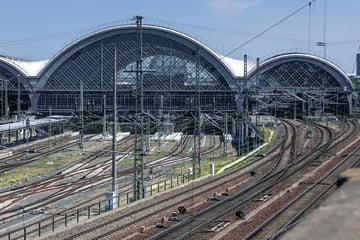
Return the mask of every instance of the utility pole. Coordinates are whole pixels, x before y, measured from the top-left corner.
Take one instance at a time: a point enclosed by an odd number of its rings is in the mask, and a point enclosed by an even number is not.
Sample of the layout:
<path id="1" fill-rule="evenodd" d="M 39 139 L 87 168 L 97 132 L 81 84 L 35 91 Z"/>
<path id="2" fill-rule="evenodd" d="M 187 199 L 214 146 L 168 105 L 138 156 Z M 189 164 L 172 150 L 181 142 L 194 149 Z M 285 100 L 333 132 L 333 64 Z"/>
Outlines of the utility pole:
<path id="1" fill-rule="evenodd" d="M 259 94 L 258 88 L 259 86 L 259 74 L 260 64 L 260 60 L 258 57 L 256 60 L 256 74 L 255 91 L 255 97 L 256 103 L 255 101 L 256 106 L 255 125 L 256 129 L 258 128 L 259 120 L 259 106 L 257 98 Z M 261 144 L 256 140 L 260 140 L 259 139 L 256 133 L 255 135 L 257 147 L 258 146 Z"/>
<path id="2" fill-rule="evenodd" d="M 239 117 L 240 113 L 238 111 L 236 114 L 236 127 L 238 139 L 238 148 L 237 155 L 240 156 L 241 154 L 242 141 L 241 134 L 241 130 L 242 130 L 240 122 L 240 115 Z"/>
<path id="3" fill-rule="evenodd" d="M 295 121 L 296 119 L 296 114 L 297 116 L 296 107 L 297 107 L 296 103 L 296 99 L 294 96 L 294 116 L 293 117 Z M 295 95 L 297 94 L 295 93 L 294 93 Z"/>
<path id="4" fill-rule="evenodd" d="M 226 156 L 227 156 L 228 152 L 227 148 L 228 140 L 228 112 L 225 112 L 224 121 L 224 144 L 223 155 Z"/>
<path id="5" fill-rule="evenodd" d="M 248 93 L 248 89 L 247 64 L 247 55 L 244 55 L 244 71 L 245 89 L 245 110 L 243 115 L 244 125 L 244 133 L 245 147 L 245 151 L 248 152 L 249 150 L 249 140 L 248 135 L 249 137 L 248 130 Z"/>
<path id="6" fill-rule="evenodd" d="M 4 116 L 4 103 L 3 105 L 4 98 L 3 94 L 4 90 L 4 80 L 2 79 L 0 79 L 1 81 L 1 98 L 0 96 L 1 102 L 1 118 L 5 117 Z"/>
<path id="7" fill-rule="evenodd" d="M 136 20 L 137 30 L 137 48 L 136 81 L 136 87 L 135 91 L 136 99 L 136 110 L 135 108 L 136 116 L 135 130 L 134 163 L 134 187 L 133 185 L 134 193 L 134 200 L 138 200 L 142 197 L 145 197 L 144 186 L 144 178 L 143 174 L 144 168 L 144 163 L 143 159 L 144 153 L 144 117 L 143 94 L 143 86 L 142 51 L 142 16 L 135 16 L 134 20 Z"/>
<path id="8" fill-rule="evenodd" d="M 195 178 L 196 173 L 195 169 L 197 163 L 198 169 L 198 173 L 200 177 L 201 175 L 201 122 L 201 108 L 200 91 L 199 60 L 200 62 L 198 50 L 195 54 L 196 66 L 196 74 L 195 78 L 196 82 L 196 89 L 194 105 L 194 113 L 196 113 L 192 116 L 194 121 L 193 143 L 193 164 L 192 162 L 193 170 L 193 178 Z"/>
<path id="9" fill-rule="evenodd" d="M 163 118 L 163 101 L 164 97 L 162 94 L 160 97 L 160 104 L 158 120 L 158 150 L 156 151 L 161 152 L 161 136 L 163 131 L 162 130 L 161 126 Z"/>
<path id="10" fill-rule="evenodd" d="M 26 130 L 25 128 L 26 136 L 26 141 L 27 149 L 27 153 L 26 155 L 29 160 L 29 152 L 30 154 L 29 149 L 29 138 L 30 124 L 30 120 L 27 116 L 26 123 Z"/>
<path id="11" fill-rule="evenodd" d="M 17 121 L 18 121 L 22 120 L 20 118 L 21 107 L 20 103 L 21 99 L 20 86 L 20 75 L 18 75 L 17 78 Z"/>
<path id="12" fill-rule="evenodd" d="M 4 96 L 5 104 L 4 103 L 5 107 L 5 117 L 8 121 L 9 117 L 9 113 L 8 98 L 8 81 L 9 80 L 5 79 L 5 92 Z"/>
<path id="13" fill-rule="evenodd" d="M 80 121 L 81 127 L 80 125 L 79 140 L 79 145 L 78 154 L 82 153 L 83 149 L 83 143 L 84 125 L 84 121 L 83 104 L 83 80 L 81 77 L 80 82 Z"/>
<path id="14" fill-rule="evenodd" d="M 106 95 L 104 95 L 103 98 L 103 135 L 105 138 L 106 134 Z"/>
<path id="15" fill-rule="evenodd" d="M 150 147 L 150 121 L 149 112 L 148 115 L 146 119 L 147 120 L 146 123 L 146 140 L 145 153 L 146 155 L 150 155 L 151 150 Z"/>
<path id="16" fill-rule="evenodd" d="M 48 128 L 49 134 L 49 159 L 48 164 L 52 165 L 53 163 L 52 159 L 51 161 L 52 153 L 52 139 L 51 141 L 52 133 L 52 129 L 51 120 L 52 110 L 50 106 L 49 108 L 49 127 L 48 125 L 49 130 Z"/>
<path id="17" fill-rule="evenodd" d="M 200 60 L 199 49 L 196 53 L 196 77 L 197 97 L 197 119 L 198 117 L 197 124 L 197 132 L 198 146 L 197 150 L 198 150 L 197 154 L 198 168 L 199 173 L 199 177 L 201 177 L 202 166 L 201 165 L 201 120 L 201 103 L 200 84 Z"/>
<path id="18" fill-rule="evenodd" d="M 116 84 L 117 78 L 116 57 L 116 46 L 114 43 L 114 60 L 113 87 L 113 112 L 112 139 L 112 191 L 115 197 L 117 194 L 117 189 L 116 182 L 117 174 L 116 153 L 117 149 L 116 148 L 116 140 L 117 120 L 117 98 L 116 94 L 117 94 Z"/>
<path id="19" fill-rule="evenodd" d="M 136 119 L 135 123 L 134 156 L 134 171 L 133 190 L 134 194 L 133 199 L 135 201 L 141 198 L 145 198 L 146 194 L 146 188 L 144 180 L 144 160 L 143 158 L 145 154 L 145 137 L 144 131 L 146 127 L 144 121 L 144 116 L 150 117 L 144 111 L 144 101 L 143 72 L 154 72 L 150 70 L 143 71 L 143 65 L 142 22 L 142 16 L 136 16 L 132 19 L 136 21 L 137 31 L 137 50 L 136 71 L 128 71 L 136 73 L 136 84 L 133 88 L 136 102 L 135 107 L 135 113 Z"/>

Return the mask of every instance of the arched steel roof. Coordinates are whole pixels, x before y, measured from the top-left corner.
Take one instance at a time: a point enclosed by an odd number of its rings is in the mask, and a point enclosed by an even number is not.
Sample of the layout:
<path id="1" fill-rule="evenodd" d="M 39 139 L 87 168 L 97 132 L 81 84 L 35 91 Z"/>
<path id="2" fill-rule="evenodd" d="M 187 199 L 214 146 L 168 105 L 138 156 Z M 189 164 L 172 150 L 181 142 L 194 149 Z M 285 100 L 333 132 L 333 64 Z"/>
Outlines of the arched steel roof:
<path id="1" fill-rule="evenodd" d="M 122 38 L 133 37 L 133 42 L 136 42 L 134 35 L 138 33 L 138 29 L 136 25 L 121 25 L 100 30 L 82 37 L 68 45 L 49 60 L 43 61 L 28 61 L 16 59 L 4 56 L 0 56 L 0 68 L 9 73 L 15 78 L 20 75 L 22 84 L 25 88 L 31 92 L 41 91 L 56 92 L 56 86 L 46 89 L 46 84 L 52 82 L 48 80 L 54 77 L 60 68 L 63 71 L 73 70 L 77 66 L 72 66 L 72 57 L 76 57 L 82 51 L 86 51 L 97 44 L 115 39 L 117 42 L 123 42 Z M 196 55 L 203 60 L 201 63 L 203 68 L 221 80 L 221 84 L 226 87 L 226 92 L 231 92 L 238 100 L 241 86 L 240 83 L 243 76 L 244 66 L 244 61 L 228 58 L 216 53 L 204 44 L 190 36 L 175 30 L 153 25 L 143 25 L 142 30 L 143 35 L 151 42 L 160 41 L 160 47 L 164 47 L 166 42 L 171 42 L 174 46 L 175 50 L 193 58 L 191 61 L 195 62 L 193 57 Z M 331 62 L 318 56 L 302 53 L 295 52 L 283 54 L 273 56 L 263 61 L 257 70 L 253 65 L 248 65 L 248 77 L 250 85 L 253 82 L 257 73 L 263 74 L 268 72 L 275 71 L 283 65 L 295 67 L 291 62 L 300 62 L 304 65 L 313 65 L 320 71 L 324 72 L 330 76 L 333 87 L 338 89 L 342 87 L 344 91 L 353 92 L 355 88 L 348 76 L 337 66 Z M 306 84 L 300 80 L 296 80 L 299 87 L 307 88 Z M 287 88 L 295 87 L 291 81 L 287 81 Z M 271 87 L 271 82 L 266 82 L 270 91 L 278 86 Z M 136 52 L 136 43 L 129 50 Z M 315 83 L 314 78 L 309 78 L 309 80 Z M 162 50 L 158 50 L 158 54 L 163 54 Z M 319 89 L 319 83 L 317 86 L 313 85 L 313 87 Z M 61 76 L 56 79 L 61 82 Z M 64 84 L 67 91 L 69 86 Z M 215 89 L 221 91 L 225 88 L 219 89 Z M 130 61 L 124 64 L 131 64 Z M 132 61 L 136 61 L 133 56 Z M 94 77 L 94 82 L 98 78 Z M 281 70 L 277 72 L 281 74 Z"/>
<path id="2" fill-rule="evenodd" d="M 23 62 L 21 60 L 13 59 L 8 57 L 2 56 L 0 56 L 0 79 L 3 80 L 7 80 L 12 81 L 9 86 L 9 90 L 16 90 L 16 86 L 15 79 L 20 78 L 21 86 L 27 90 L 31 91 L 32 90 L 32 86 L 28 78 L 28 73 L 25 69 L 20 66 L 22 65 L 17 63 L 19 62 Z M 13 89 L 10 87 L 14 85 Z"/>
<path id="3" fill-rule="evenodd" d="M 302 53 L 298 53 L 287 53 L 273 56 L 263 61 L 260 65 L 258 70 L 260 74 L 266 72 L 274 67 L 288 62 L 295 61 L 306 62 L 317 66 L 323 69 L 330 74 L 338 81 L 340 85 L 347 88 L 347 91 L 354 92 L 354 87 L 351 81 L 347 75 L 337 66 L 331 62 L 323 58 L 313 55 Z M 253 68 L 249 74 L 249 79 L 254 78 L 256 74 L 257 70 Z"/>
<path id="4" fill-rule="evenodd" d="M 16 73 L 16 74 L 20 74 L 25 77 L 34 77 L 38 75 L 38 74 L 48 61 L 49 60 L 35 61 L 27 60 L 9 57 L 10 56 L 1 56 L 0 54 L 0 63 L 11 71 L 13 71 L 9 69 L 14 69 Z"/>
<path id="5" fill-rule="evenodd" d="M 165 39 L 168 39 L 183 45 L 183 51 L 188 51 L 195 54 L 196 52 L 210 63 L 211 67 L 215 69 L 223 76 L 232 91 L 238 91 L 238 87 L 235 81 L 236 76 L 232 70 L 234 67 L 228 58 L 223 58 L 202 43 L 191 37 L 180 32 L 170 29 L 162 27 L 150 25 L 143 25 L 142 32 L 144 34 L 159 36 Z M 96 42 L 102 40 L 119 35 L 133 34 L 137 32 L 137 28 L 136 25 L 123 25 L 105 29 L 92 33 L 77 40 L 70 44 L 49 61 L 39 74 L 40 79 L 36 87 L 38 90 L 44 87 L 48 79 L 56 69 L 74 54 L 87 46 Z"/>
<path id="6" fill-rule="evenodd" d="M 0 56 L 0 67 L 4 68 L 5 69 L 15 76 L 20 75 L 26 76 L 26 71 L 19 66 L 16 62 L 9 58 L 8 57 Z"/>

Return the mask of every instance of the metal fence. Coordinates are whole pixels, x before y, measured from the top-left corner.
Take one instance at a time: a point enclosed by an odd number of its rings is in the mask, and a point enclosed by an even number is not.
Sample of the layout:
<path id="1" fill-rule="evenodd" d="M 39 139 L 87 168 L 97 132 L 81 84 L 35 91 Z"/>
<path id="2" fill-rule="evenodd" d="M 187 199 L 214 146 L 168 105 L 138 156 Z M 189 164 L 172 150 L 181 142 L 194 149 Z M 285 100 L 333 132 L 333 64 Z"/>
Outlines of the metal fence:
<path id="1" fill-rule="evenodd" d="M 45 218 L 23 226 L 0 235 L 0 239 L 6 239 L 10 240 L 19 239 L 31 239 L 35 237 L 40 237 L 44 234 L 51 232 L 55 232 L 55 230 L 68 227 L 70 225 L 76 224 L 90 218 L 112 210 L 109 206 L 113 206 L 110 201 L 118 208 L 125 206 L 134 201 L 133 199 L 134 193 L 132 191 L 121 194 L 119 194 L 112 199 L 103 200 L 91 205 L 71 210 L 63 214 L 57 214 L 45 217 Z M 149 185 L 146 187 L 145 196 L 152 196 L 181 185 L 191 180 L 190 175 L 179 175 L 173 177 L 167 178 Z"/>

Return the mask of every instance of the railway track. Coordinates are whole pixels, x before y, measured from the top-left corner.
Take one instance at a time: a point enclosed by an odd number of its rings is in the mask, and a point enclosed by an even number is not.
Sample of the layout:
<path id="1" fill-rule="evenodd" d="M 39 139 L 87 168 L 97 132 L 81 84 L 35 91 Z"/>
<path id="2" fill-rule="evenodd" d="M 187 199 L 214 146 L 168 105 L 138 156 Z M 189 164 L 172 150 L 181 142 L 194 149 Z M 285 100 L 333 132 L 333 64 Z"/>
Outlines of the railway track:
<path id="1" fill-rule="evenodd" d="M 171 197 L 165 197 L 157 200 L 154 207 L 153 203 L 149 205 L 143 203 L 135 209 L 126 213 L 117 213 L 115 217 L 110 220 L 104 220 L 104 223 L 96 224 L 93 226 L 88 225 L 86 229 L 81 230 L 77 230 L 77 234 L 67 237 L 63 236 L 64 239 L 75 239 L 79 238 L 94 239 L 100 239 L 105 236 L 116 235 L 119 237 L 119 233 L 139 222 L 152 217 L 153 216 L 165 216 L 169 214 L 168 212 L 175 211 L 174 206 L 178 206 L 184 204 L 190 205 L 194 199 L 204 202 L 204 200 L 199 200 L 205 196 L 210 197 L 209 193 L 217 190 L 220 191 L 228 187 L 234 187 L 234 185 L 248 185 L 250 170 L 257 169 L 254 164 L 255 162 L 250 163 L 241 171 L 235 170 L 228 174 L 220 177 L 215 177 L 214 179 L 210 179 L 203 183 L 192 183 L 195 185 L 188 188 L 184 188 L 177 192 L 172 191 Z M 272 162 L 272 166 L 276 166 L 276 159 L 268 157 L 268 158 L 273 160 L 263 160 L 264 162 L 268 161 Z M 205 205 L 206 204 L 212 203 L 205 200 Z M 189 208 L 189 211 L 196 211 L 194 209 Z M 282 142 L 287 141 L 287 139 L 283 139 Z M 289 148 L 289 143 L 285 147 Z M 242 183 L 238 184 L 240 180 Z M 134 222 L 134 216 L 136 219 Z"/>
<path id="2" fill-rule="evenodd" d="M 47 179 L 40 182 L 30 184 L 25 188 L 20 188 L 8 194 L 2 194 L 1 199 L 11 205 L 11 201 L 15 203 L 36 194 L 51 192 L 51 194 L 45 194 L 43 198 L 38 199 L 36 203 L 31 203 L 22 206 L 22 209 L 13 209 L 2 211 L 2 220 L 7 223 L 19 217 L 19 211 L 28 212 L 37 209 L 43 209 L 48 205 L 60 200 L 65 199 L 72 195 L 80 189 L 85 190 L 84 186 L 89 186 L 93 188 L 110 181 L 111 180 L 109 176 L 101 176 L 100 174 L 110 167 L 110 164 L 108 160 L 99 161 L 95 160 L 107 152 L 105 148 L 104 151 L 97 152 L 84 160 L 82 162 L 63 170 L 56 174 L 51 176 Z M 145 165 L 147 168 L 161 166 L 159 165 L 173 164 L 179 161 L 179 157 L 177 157 L 182 151 L 179 146 L 185 147 L 188 143 L 189 145 L 190 137 L 185 137 L 182 143 L 176 144 L 168 155 L 168 156 L 160 160 L 149 161 L 149 166 Z M 128 137 L 118 144 L 118 150 L 122 152 L 129 152 L 133 149 L 133 144 L 123 144 L 131 142 L 132 137 Z M 132 173 L 132 169 L 123 169 L 118 171 L 118 176 L 123 176 Z M 58 212 L 55 215 L 64 215 L 70 213 L 74 207 L 74 204 L 71 209 Z M 103 194 L 92 197 L 92 202 L 96 199 L 103 199 Z M 75 177 L 79 180 L 72 180 L 70 186 L 68 178 L 73 178 Z M 81 205 L 88 204 L 89 200 L 81 204 L 77 204 L 76 207 L 81 207 Z M 122 185 L 121 190 L 124 191 L 129 190 L 129 187 L 125 189 Z M 104 169 L 103 171 L 93 174 L 99 169 Z M 31 233 L 31 227 L 27 231 Z M 121 161 L 120 157 L 117 161 Z M 43 221 L 47 221 L 45 217 Z"/>
<path id="3" fill-rule="evenodd" d="M 244 208 L 244 205 L 248 202 L 267 191 L 275 184 L 283 184 L 284 179 L 286 179 L 297 172 L 302 167 L 296 167 L 298 163 L 302 162 L 306 158 L 302 158 L 297 160 L 292 156 L 288 162 L 288 166 L 281 170 L 271 171 L 268 176 L 262 178 L 260 182 L 246 188 L 234 195 L 233 199 L 227 200 L 226 199 L 220 202 L 216 205 L 210 207 L 198 213 L 198 215 L 192 217 L 176 225 L 171 229 L 165 230 L 149 239 L 184 239 L 190 237 L 189 239 L 210 239 L 209 235 L 203 238 L 197 233 L 211 229 L 211 224 L 214 225 L 214 222 L 230 222 L 223 217 L 229 213 Z M 324 144 L 317 149 L 322 149 L 329 144 Z M 331 132 L 327 130 L 326 131 L 331 138 L 332 136 Z M 339 136 L 331 140 L 334 141 L 340 138 Z M 239 239 L 240 235 L 236 235 L 235 239 Z M 316 153 L 315 151 L 308 155 L 312 155 Z"/>
<path id="4" fill-rule="evenodd" d="M 109 177 L 103 174 L 105 172 L 110 168 L 111 164 L 106 159 L 98 163 L 98 158 L 104 157 L 107 153 L 106 148 L 105 151 L 99 151 L 87 156 L 81 161 L 72 166 L 58 171 L 53 174 L 39 180 L 14 188 L 2 192 L 0 199 L 2 203 L 1 208 L 2 221 L 7 222 L 18 217 L 18 210 L 27 211 L 31 211 L 37 209 L 45 209 L 50 204 L 68 197 L 79 191 L 77 189 L 87 190 L 83 187 L 85 186 L 93 187 L 104 183 L 104 181 L 108 181 Z M 26 198 L 31 198 L 31 196 L 40 195 L 43 197 L 37 197 L 35 202 L 29 202 L 17 207 L 10 207 Z M 125 151 L 132 147 L 125 144 L 131 136 L 118 144 L 119 149 Z"/>
<path id="5" fill-rule="evenodd" d="M 314 198 L 310 197 L 309 190 L 304 189 L 308 184 L 312 185 L 315 179 L 311 180 L 303 176 L 308 176 L 310 171 L 313 171 L 322 176 L 320 172 L 314 170 L 314 166 L 306 167 L 312 160 L 312 158 L 320 157 L 319 153 L 314 152 L 309 156 L 300 158 L 293 163 L 289 167 L 284 173 L 281 181 L 274 181 L 267 190 L 260 194 L 263 197 L 256 196 L 250 201 L 237 205 L 249 216 L 244 220 L 239 220 L 235 215 L 233 211 L 231 214 L 220 214 L 215 217 L 216 221 L 209 221 L 209 224 L 205 224 L 196 231 L 192 231 L 192 236 L 186 239 L 211 239 L 213 236 L 215 240 L 226 236 L 226 239 L 266 239 L 266 237 L 271 235 L 274 231 L 288 215 L 293 214 L 300 214 L 298 209 L 308 198 L 310 203 L 315 203 Z M 346 125 L 344 133 L 332 136 L 330 142 L 318 148 L 320 153 L 325 154 L 329 154 L 325 151 L 331 151 L 343 144 L 343 139 L 353 140 L 352 136 L 356 133 L 354 126 Z M 207 229 L 216 222 L 235 222 L 233 227 L 223 233 L 198 233 Z M 320 191 L 320 188 L 327 188 L 330 184 L 319 183 L 314 186 L 313 195 L 318 199 L 322 197 L 316 190 Z M 279 221 L 274 220 L 277 213 L 283 212 L 284 209 L 284 213 L 278 216 Z M 182 239 L 189 235 L 183 235 L 174 239 Z M 306 193 L 302 198 L 300 188 Z M 286 206 L 286 203 L 290 205 L 293 200 L 293 207 Z M 264 234 L 267 231 L 264 229 L 268 229 L 268 235 Z M 246 237 L 244 233 L 250 233 Z M 294 221 L 287 223 L 291 225 Z M 254 229 L 252 233 L 248 231 Z M 269 196 L 267 199 L 263 196 Z M 336 172 L 335 176 L 340 173 Z M 281 209 L 276 211 L 273 209 Z M 327 192 L 324 189 L 324 194 Z M 190 233 L 185 231 L 188 234 Z"/>
<path id="6" fill-rule="evenodd" d="M 30 145 L 32 150 L 28 152 L 27 147 L 19 147 L 18 150 L 13 151 L 12 154 L 0 160 L 0 174 L 13 170 L 17 168 L 31 163 L 39 160 L 50 155 L 50 147 L 51 149 L 51 154 L 57 153 L 62 151 L 66 148 L 70 148 L 78 144 L 78 137 L 65 136 L 63 137 L 58 137 L 57 141 L 52 143 L 51 148 L 48 142 L 32 143 Z M 91 138 L 93 136 L 85 136 L 84 140 Z"/>
<path id="7" fill-rule="evenodd" d="M 154 215 L 159 216 L 168 216 L 171 212 L 176 211 L 175 206 L 186 205 L 189 212 L 187 216 L 192 215 L 200 211 L 198 206 L 203 205 L 209 206 L 213 203 L 204 199 L 211 198 L 211 193 L 209 197 L 209 192 L 222 192 L 225 194 L 218 198 L 227 198 L 226 195 L 234 195 L 237 189 L 242 189 L 254 183 L 256 179 L 264 178 L 266 174 L 271 169 L 272 173 L 279 172 L 286 166 L 293 166 L 300 165 L 304 162 L 311 162 L 311 160 L 305 158 L 305 152 L 321 152 L 331 151 L 327 149 L 329 139 L 335 140 L 334 132 L 322 126 L 313 125 L 313 132 L 325 132 L 317 139 L 322 139 L 316 143 L 314 142 L 310 145 L 316 149 L 307 148 L 305 145 L 293 144 L 295 135 L 301 136 L 305 134 L 294 133 L 299 126 L 299 124 L 292 123 L 293 127 L 286 127 L 287 130 L 280 135 L 284 136 L 278 142 L 273 149 L 269 150 L 267 156 L 258 161 L 253 161 L 241 168 L 242 170 L 236 170 L 228 173 L 234 177 L 222 176 L 222 184 L 212 183 L 208 181 L 204 184 L 210 187 L 206 188 L 199 182 L 193 182 L 187 191 L 187 187 L 182 188 L 179 193 L 174 192 L 173 196 L 162 201 L 162 199 L 156 199 L 156 207 L 154 212 L 150 209 L 154 208 L 154 205 L 148 205 L 144 204 L 144 208 L 135 207 L 137 208 L 131 211 L 129 206 L 129 213 L 125 211 L 114 218 L 110 218 L 107 220 L 102 220 L 104 223 L 87 226 L 78 230 L 76 235 L 70 236 L 62 235 L 59 239 L 74 239 L 78 238 L 97 239 L 101 239 L 107 236 L 108 238 L 114 235 L 118 236 L 123 232 L 127 232 L 131 226 L 137 226 L 152 219 L 152 226 L 156 225 Z M 148 237 L 158 232 L 158 228 L 152 227 L 153 231 L 148 231 Z M 249 171 L 256 170 L 257 177 L 249 178 Z M 176 157 L 177 151 L 173 149 L 173 153 L 169 155 L 169 159 Z M 168 160 L 170 164 L 177 160 Z M 162 207 L 167 201 L 169 205 Z M 283 158 L 276 157 L 283 154 Z M 232 172 L 238 172 L 237 176 Z M 301 154 L 300 158 L 298 155 L 299 151 Z M 118 223 L 121 218 L 121 224 Z M 108 232 L 109 227 L 112 230 Z M 152 164 L 156 163 L 155 159 Z M 211 152 L 211 148 L 207 149 Z M 196 206 L 188 207 L 192 205 Z M 117 227 L 111 227 L 112 225 Z"/>
<path id="8" fill-rule="evenodd" d="M 333 159 L 322 166 L 319 166 L 321 174 L 315 175 L 305 182 L 298 183 L 304 185 L 304 189 L 300 192 L 292 199 L 291 199 L 262 223 L 242 238 L 245 239 L 274 239 L 278 237 L 287 230 L 292 227 L 312 209 L 319 205 L 319 203 L 325 197 L 332 193 L 336 188 L 338 180 L 338 176 L 347 169 L 351 168 L 360 162 L 360 160 L 355 156 L 360 153 L 359 138 L 353 142 L 349 142 L 345 141 L 349 147 L 340 153 L 346 157 L 338 157 Z M 349 138 L 359 135 L 359 129 L 355 125 L 355 129 L 350 127 L 348 128 L 354 130 L 346 137 Z"/>

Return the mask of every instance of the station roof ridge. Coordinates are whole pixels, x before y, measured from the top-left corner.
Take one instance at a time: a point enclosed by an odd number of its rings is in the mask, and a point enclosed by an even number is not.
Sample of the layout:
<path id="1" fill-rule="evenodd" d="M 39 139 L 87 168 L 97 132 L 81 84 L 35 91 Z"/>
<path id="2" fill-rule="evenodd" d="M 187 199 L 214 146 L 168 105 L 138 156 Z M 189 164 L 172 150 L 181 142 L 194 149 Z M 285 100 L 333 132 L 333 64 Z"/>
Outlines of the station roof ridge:
<path id="1" fill-rule="evenodd" d="M 8 56 L 0 55 L 0 61 L 2 61 L 8 64 L 21 72 L 24 76 L 29 77 L 36 77 L 43 68 L 49 61 L 49 59 L 45 60 L 30 60 L 10 57 Z"/>

